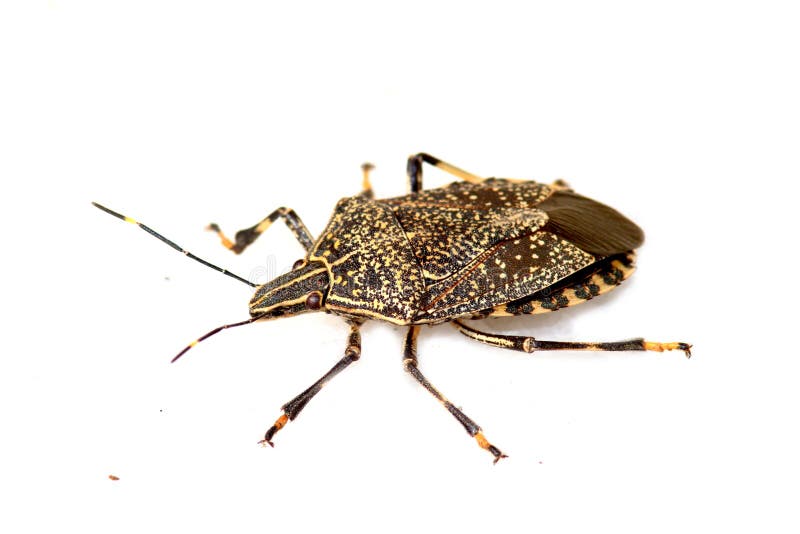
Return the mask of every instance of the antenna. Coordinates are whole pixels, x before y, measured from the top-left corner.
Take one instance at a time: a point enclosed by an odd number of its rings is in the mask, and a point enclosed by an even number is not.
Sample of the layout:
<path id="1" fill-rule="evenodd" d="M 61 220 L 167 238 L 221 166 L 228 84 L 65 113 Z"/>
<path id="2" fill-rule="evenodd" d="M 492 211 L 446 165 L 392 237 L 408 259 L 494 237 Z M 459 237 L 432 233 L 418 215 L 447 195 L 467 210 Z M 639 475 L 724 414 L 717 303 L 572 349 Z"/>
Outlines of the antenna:
<path id="1" fill-rule="evenodd" d="M 257 284 L 249 281 L 223 268 L 217 266 L 203 259 L 198 257 L 160 234 L 149 227 L 133 219 L 112 210 L 95 202 L 91 202 L 95 207 L 109 214 L 126 222 L 132 223 L 156 238 L 188 257 L 212 269 L 222 273 L 248 285 L 252 287 L 257 287 Z"/>
<path id="2" fill-rule="evenodd" d="M 267 316 L 269 313 L 262 313 L 247 320 L 235 323 L 223 325 L 212 330 L 192 342 L 176 355 L 170 362 L 173 363 L 189 350 L 200 342 L 218 333 L 223 330 L 252 323 Z"/>

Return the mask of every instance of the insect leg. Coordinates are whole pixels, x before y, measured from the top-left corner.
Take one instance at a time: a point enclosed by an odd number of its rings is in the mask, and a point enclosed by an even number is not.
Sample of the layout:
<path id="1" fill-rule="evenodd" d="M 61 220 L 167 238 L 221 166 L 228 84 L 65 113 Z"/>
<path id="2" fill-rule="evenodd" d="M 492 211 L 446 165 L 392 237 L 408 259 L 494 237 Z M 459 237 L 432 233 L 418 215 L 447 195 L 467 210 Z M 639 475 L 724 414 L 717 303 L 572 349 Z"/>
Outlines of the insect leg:
<path id="1" fill-rule="evenodd" d="M 305 406 L 322 388 L 332 378 L 338 374 L 352 363 L 358 360 L 361 352 L 360 321 L 349 321 L 350 331 L 348 338 L 348 344 L 344 352 L 344 356 L 333 367 L 311 386 L 291 400 L 282 406 L 283 413 L 267 431 L 263 440 L 258 443 L 273 446 L 272 437 L 289 422 L 295 419 Z"/>
<path id="2" fill-rule="evenodd" d="M 422 162 L 427 163 L 466 181 L 470 183 L 479 183 L 483 181 L 483 178 L 465 171 L 430 155 L 425 153 L 419 153 L 409 157 L 407 164 L 407 174 L 409 182 L 409 192 L 414 193 L 419 192 L 422 188 Z"/>
<path id="3" fill-rule="evenodd" d="M 418 368 L 417 348 L 417 339 L 420 328 L 419 326 L 410 326 L 404 345 L 404 357 L 403 364 L 406 371 L 410 374 L 448 410 L 462 425 L 470 436 L 476 439 L 479 446 L 493 454 L 495 463 L 502 458 L 507 456 L 485 438 L 479 426 L 446 398 L 428 381 Z"/>
<path id="4" fill-rule="evenodd" d="M 361 165 L 362 173 L 362 192 L 358 195 L 367 199 L 374 199 L 374 194 L 370 180 L 369 175 L 370 171 L 374 169 L 374 165 L 370 163 L 366 162 Z"/>
<path id="5" fill-rule="evenodd" d="M 241 253 L 251 244 L 279 218 L 283 218 L 284 222 L 304 248 L 308 251 L 312 246 L 314 241 L 310 233 L 300 218 L 291 208 L 281 207 L 275 210 L 261 221 L 252 227 L 241 230 L 236 233 L 234 242 L 232 241 L 224 234 L 216 223 L 212 223 L 208 225 L 207 229 L 216 233 L 220 238 L 223 245 L 230 250 L 237 254 Z"/>
<path id="6" fill-rule="evenodd" d="M 480 331 L 467 326 L 462 321 L 454 320 L 451 324 L 467 337 L 497 347 L 529 353 L 537 351 L 567 350 L 572 351 L 654 351 L 661 352 L 671 350 L 683 350 L 688 358 L 691 357 L 691 345 L 683 342 L 669 342 L 665 343 L 647 341 L 641 338 L 612 342 L 586 342 L 552 341 L 536 340 L 534 337 L 493 334 Z"/>

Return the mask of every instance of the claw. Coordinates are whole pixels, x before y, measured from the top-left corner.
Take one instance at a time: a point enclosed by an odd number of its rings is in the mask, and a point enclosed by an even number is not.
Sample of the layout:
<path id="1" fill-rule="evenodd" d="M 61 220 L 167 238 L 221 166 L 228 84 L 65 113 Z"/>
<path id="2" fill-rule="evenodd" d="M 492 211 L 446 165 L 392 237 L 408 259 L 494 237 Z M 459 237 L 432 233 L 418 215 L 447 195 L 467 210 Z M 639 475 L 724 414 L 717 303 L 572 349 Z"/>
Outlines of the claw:
<path id="1" fill-rule="evenodd" d="M 285 426 L 289 419 L 288 415 L 284 413 L 279 417 L 276 421 L 267 431 L 264 438 L 260 441 L 258 443 L 263 446 L 269 445 L 269 446 L 274 448 L 274 445 L 272 441 L 273 436 L 281 429 Z"/>
<path id="2" fill-rule="evenodd" d="M 509 457 L 507 455 L 502 453 L 502 452 L 498 450 L 496 451 L 500 454 L 499 455 L 495 455 L 495 457 L 493 461 L 493 464 L 496 465 L 500 459 Z"/>
<path id="3" fill-rule="evenodd" d="M 485 437 L 482 432 L 477 432 L 474 436 L 479 446 L 493 454 L 494 457 L 493 464 L 496 464 L 499 460 L 503 458 L 507 458 L 507 455 L 506 455 L 496 447 L 490 443 L 488 441 Z"/>

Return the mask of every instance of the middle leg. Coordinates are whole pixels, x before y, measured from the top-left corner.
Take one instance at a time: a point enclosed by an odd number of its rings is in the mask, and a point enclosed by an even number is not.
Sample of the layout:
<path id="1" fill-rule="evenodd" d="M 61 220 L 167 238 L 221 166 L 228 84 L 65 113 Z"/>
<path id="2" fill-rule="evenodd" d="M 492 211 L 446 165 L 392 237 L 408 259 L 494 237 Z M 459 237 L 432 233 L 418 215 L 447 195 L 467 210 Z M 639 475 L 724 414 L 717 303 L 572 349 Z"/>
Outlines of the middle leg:
<path id="1" fill-rule="evenodd" d="M 479 426 L 446 398 L 428 381 L 418 368 L 417 348 L 417 338 L 421 326 L 410 326 L 404 344 L 404 357 L 403 364 L 406 371 L 410 374 L 450 412 L 462 425 L 470 436 L 475 438 L 480 447 L 490 452 L 494 457 L 494 463 L 507 456 L 485 438 Z"/>

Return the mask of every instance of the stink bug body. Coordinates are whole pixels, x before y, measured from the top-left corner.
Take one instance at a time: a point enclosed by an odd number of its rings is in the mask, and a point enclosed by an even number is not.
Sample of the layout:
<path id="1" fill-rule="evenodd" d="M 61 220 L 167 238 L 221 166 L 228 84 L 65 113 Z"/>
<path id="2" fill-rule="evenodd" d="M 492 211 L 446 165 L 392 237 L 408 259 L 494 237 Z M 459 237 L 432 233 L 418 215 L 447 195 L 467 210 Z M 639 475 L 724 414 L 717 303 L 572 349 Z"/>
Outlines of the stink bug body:
<path id="1" fill-rule="evenodd" d="M 289 272 L 259 286 L 191 254 L 143 224 L 96 204 L 101 210 L 136 225 L 195 260 L 256 288 L 248 320 L 218 327 L 187 346 L 173 361 L 199 342 L 229 327 L 320 310 L 343 317 L 351 328 L 343 358 L 320 379 L 282 407 L 283 413 L 266 433 L 261 443 L 271 445 L 274 435 L 298 414 L 329 380 L 361 356 L 360 325 L 372 318 L 408 328 L 403 353 L 403 367 L 461 423 L 470 436 L 497 461 L 505 455 L 485 438 L 480 427 L 436 389 L 419 370 L 416 343 L 421 326 L 448 322 L 466 336 L 490 345 L 529 353 L 542 350 L 639 351 L 683 350 L 690 357 L 688 343 L 663 343 L 634 339 L 616 342 L 542 341 L 532 337 L 492 334 L 469 327 L 466 321 L 488 317 L 546 313 L 584 302 L 616 287 L 633 272 L 634 250 L 642 244 L 643 234 L 639 227 L 610 207 L 577 194 L 561 181 L 548 185 L 530 181 L 491 178 L 483 179 L 423 153 L 408 158 L 409 195 L 375 200 L 369 180 L 370 164 L 363 165 L 363 192 L 339 201 L 325 230 L 315 240 L 294 211 L 280 207 L 254 226 L 239 232 L 230 241 L 214 223 L 209 226 L 229 249 L 240 254 L 277 219 L 282 218 L 307 252 Z M 433 165 L 463 180 L 438 189 L 422 190 L 422 163 Z"/>

